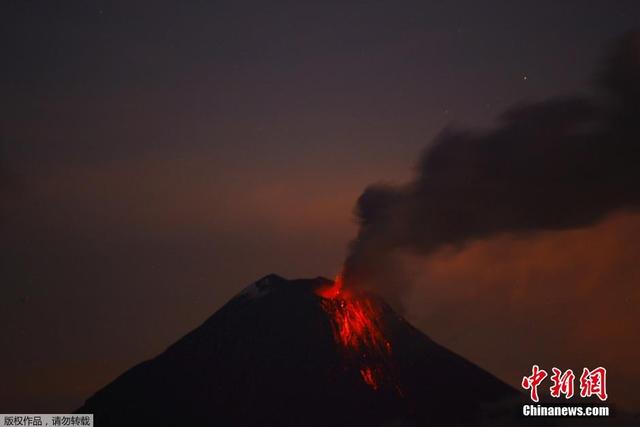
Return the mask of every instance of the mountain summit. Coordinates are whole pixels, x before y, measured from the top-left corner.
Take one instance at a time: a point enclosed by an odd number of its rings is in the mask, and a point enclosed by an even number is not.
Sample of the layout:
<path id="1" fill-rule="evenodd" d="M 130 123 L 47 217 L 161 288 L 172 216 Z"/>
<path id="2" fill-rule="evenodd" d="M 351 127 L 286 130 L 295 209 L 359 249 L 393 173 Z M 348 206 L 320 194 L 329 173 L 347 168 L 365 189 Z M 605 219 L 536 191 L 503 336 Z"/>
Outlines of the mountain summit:
<path id="1" fill-rule="evenodd" d="M 348 300 L 319 290 L 331 288 L 335 283 L 325 278 L 288 280 L 276 275 L 269 275 L 248 286 L 201 325 L 153 359 L 135 366 L 88 399 L 78 412 L 95 414 L 96 425 L 105 426 L 149 425 L 158 426 L 219 426 L 308 425 L 329 426 L 453 424 L 475 422 L 502 415 L 508 406 L 503 403 L 519 398 L 516 391 L 487 372 L 437 344 L 398 315 L 383 301 L 371 295 L 350 296 Z"/>

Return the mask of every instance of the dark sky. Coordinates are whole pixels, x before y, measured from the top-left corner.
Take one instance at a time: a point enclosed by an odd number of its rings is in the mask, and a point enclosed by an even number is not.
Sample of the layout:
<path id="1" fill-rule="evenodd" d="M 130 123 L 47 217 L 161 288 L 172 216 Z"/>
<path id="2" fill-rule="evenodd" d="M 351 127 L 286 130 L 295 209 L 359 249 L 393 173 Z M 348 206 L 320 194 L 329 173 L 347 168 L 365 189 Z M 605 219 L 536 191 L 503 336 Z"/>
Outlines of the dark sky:
<path id="1" fill-rule="evenodd" d="M 356 230 L 351 211 L 358 196 L 370 182 L 408 180 L 423 149 L 445 124 L 486 127 L 509 105 L 587 90 L 599 59 L 612 39 L 640 25 L 640 4 L 636 1 L 420 1 L 412 2 L 261 2 L 179 1 L 129 2 L 75 1 L 61 2 L 5 1 L 0 6 L 2 40 L 0 150 L 0 412 L 68 411 L 131 365 L 156 354 L 205 319 L 245 285 L 272 271 L 285 276 L 331 276 L 338 270 Z M 616 218 L 578 234 L 544 235 L 522 248 L 522 242 L 490 240 L 453 257 L 429 260 L 430 289 L 421 296 L 437 295 L 443 307 L 468 301 L 467 282 L 480 276 L 488 295 L 511 295 L 511 303 L 521 297 L 510 284 L 533 281 L 607 284 L 613 267 L 621 284 L 637 283 L 638 267 L 626 256 L 634 247 L 629 235 L 640 237 L 637 216 Z M 441 308 L 416 308 L 413 317 L 425 331 L 511 382 L 520 374 L 513 365 L 498 373 L 502 360 L 465 337 Z M 625 377 L 640 376 L 630 356 L 613 351 L 607 362 L 624 364 Z M 602 242 L 611 258 L 596 250 L 584 254 L 582 238 Z M 456 281 L 455 292 L 445 295 L 432 287 L 437 281 Z M 628 319 L 623 318 L 595 334 L 605 340 Z M 491 300 L 470 321 L 479 322 L 495 309 Z M 501 329 L 489 337 L 499 342 L 518 333 Z M 553 361 L 553 346 L 541 338 L 537 343 Z M 503 261 L 504 269 L 486 273 L 485 265 Z M 553 252 L 559 247 L 565 262 L 559 267 Z M 620 299 L 636 297 L 638 291 L 629 287 Z M 519 351 L 523 367 L 534 363 Z M 595 271 L 575 268 L 586 263 Z M 631 336 L 623 334 L 610 347 Z M 562 360 L 573 361 L 563 349 Z"/>

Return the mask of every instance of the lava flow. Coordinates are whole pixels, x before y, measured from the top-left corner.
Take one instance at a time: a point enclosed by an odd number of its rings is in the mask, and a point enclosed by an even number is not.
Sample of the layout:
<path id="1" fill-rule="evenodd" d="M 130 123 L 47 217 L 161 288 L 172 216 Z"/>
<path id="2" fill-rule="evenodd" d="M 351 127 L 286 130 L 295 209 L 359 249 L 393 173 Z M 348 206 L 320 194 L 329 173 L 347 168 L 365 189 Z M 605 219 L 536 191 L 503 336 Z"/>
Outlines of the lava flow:
<path id="1" fill-rule="evenodd" d="M 381 314 L 379 309 L 372 299 L 363 294 L 358 294 L 344 288 L 342 275 L 338 275 L 333 284 L 317 289 L 317 294 L 323 298 L 322 307 L 330 317 L 335 340 L 341 346 L 349 360 L 357 366 L 364 382 L 374 390 L 378 390 L 383 382 L 392 383 L 388 360 L 391 354 L 391 344 L 385 337 L 380 324 Z"/>

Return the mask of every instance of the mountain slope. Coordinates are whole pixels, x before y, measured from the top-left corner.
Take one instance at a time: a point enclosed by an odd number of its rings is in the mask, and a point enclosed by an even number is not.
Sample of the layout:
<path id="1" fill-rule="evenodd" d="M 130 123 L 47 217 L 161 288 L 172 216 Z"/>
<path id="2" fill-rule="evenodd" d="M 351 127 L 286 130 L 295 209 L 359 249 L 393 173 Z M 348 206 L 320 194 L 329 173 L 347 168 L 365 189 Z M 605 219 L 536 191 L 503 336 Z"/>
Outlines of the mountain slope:
<path id="1" fill-rule="evenodd" d="M 275 275 L 269 275 L 250 286 L 230 301 L 200 326 L 153 359 L 135 366 L 91 397 L 78 412 L 95 414 L 96 426 L 152 425 L 156 426 L 251 425 L 423 425 L 427 423 L 469 422 L 485 415 L 482 411 L 500 402 L 519 397 L 517 392 L 483 370 L 435 343 L 396 314 L 383 302 L 376 299 L 385 335 L 393 349 L 389 362 L 393 376 L 374 389 L 364 378 L 357 357 L 367 358 L 365 354 L 347 358 L 335 339 L 331 320 L 315 290 L 332 282 L 322 278 L 290 281 Z"/>

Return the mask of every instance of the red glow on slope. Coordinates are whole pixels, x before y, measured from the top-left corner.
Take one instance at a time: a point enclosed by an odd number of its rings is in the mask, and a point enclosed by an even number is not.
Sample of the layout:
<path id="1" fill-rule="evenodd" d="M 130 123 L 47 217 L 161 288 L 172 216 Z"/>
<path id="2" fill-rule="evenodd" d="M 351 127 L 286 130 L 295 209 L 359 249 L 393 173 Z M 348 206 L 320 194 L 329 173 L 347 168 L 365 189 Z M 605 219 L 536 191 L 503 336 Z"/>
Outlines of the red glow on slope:
<path id="1" fill-rule="evenodd" d="M 343 285 L 342 275 L 338 275 L 335 279 L 335 281 L 330 285 L 325 286 L 320 288 L 315 291 L 320 296 L 327 299 L 333 299 L 338 297 L 342 291 Z"/>
<path id="2" fill-rule="evenodd" d="M 360 368 L 360 372 L 363 379 L 369 386 L 375 390 L 379 389 L 378 388 L 378 385 L 374 377 L 374 375 L 372 369 L 368 367 Z"/>
<path id="3" fill-rule="evenodd" d="M 382 332 L 381 323 L 381 313 L 375 302 L 365 295 L 356 293 L 344 288 L 342 276 L 338 275 L 332 285 L 320 288 L 316 291 L 319 296 L 323 297 L 322 307 L 329 316 L 331 321 L 335 340 L 345 352 L 348 358 L 359 367 L 360 374 L 365 383 L 375 390 L 379 388 L 385 377 L 385 373 L 389 371 L 387 367 L 387 361 L 391 353 L 391 345 Z"/>

